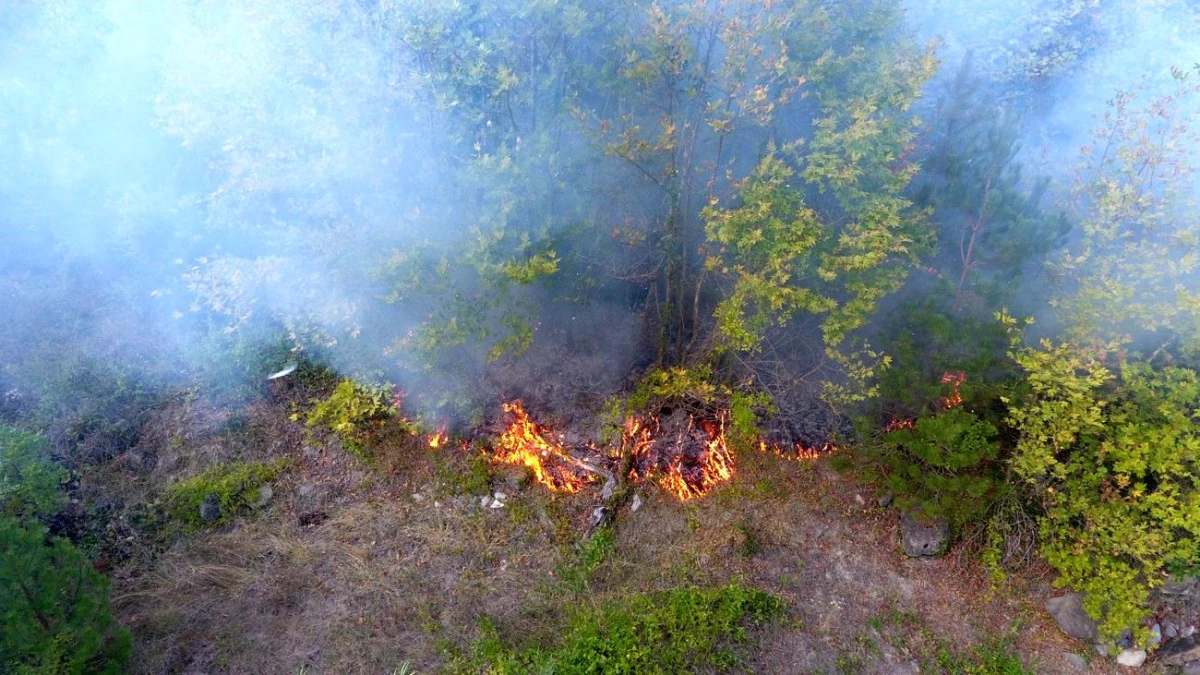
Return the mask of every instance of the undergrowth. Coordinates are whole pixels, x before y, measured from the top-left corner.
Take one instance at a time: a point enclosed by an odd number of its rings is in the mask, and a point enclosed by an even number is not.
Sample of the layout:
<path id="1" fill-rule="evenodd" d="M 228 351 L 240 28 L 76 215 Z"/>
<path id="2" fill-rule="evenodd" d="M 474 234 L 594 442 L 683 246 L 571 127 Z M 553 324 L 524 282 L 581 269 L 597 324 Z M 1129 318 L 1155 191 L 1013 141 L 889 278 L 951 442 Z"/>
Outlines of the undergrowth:
<path id="1" fill-rule="evenodd" d="M 738 648 L 747 642 L 747 626 L 760 624 L 782 613 L 782 602 L 769 594 L 734 583 L 714 588 L 678 588 L 658 593 L 638 594 L 600 606 L 580 609 L 570 619 L 558 646 L 532 645 L 516 648 L 505 645 L 496 626 L 488 620 L 482 625 L 482 636 L 475 642 L 470 659 L 460 659 L 450 670 L 458 672 L 577 674 L 600 673 L 616 675 L 693 672 L 697 670 L 734 671 L 742 662 Z"/>
<path id="2" fill-rule="evenodd" d="M 273 480 L 292 463 L 288 457 L 266 462 L 239 461 L 217 465 L 202 473 L 174 484 L 167 489 L 164 499 L 165 508 L 171 519 L 190 529 L 196 529 L 208 524 L 218 524 L 226 522 L 236 515 L 251 511 L 256 507 L 260 498 L 260 488 Z M 205 523 L 201 516 L 201 506 L 210 495 L 215 495 L 220 505 L 219 516 L 213 523 Z"/>

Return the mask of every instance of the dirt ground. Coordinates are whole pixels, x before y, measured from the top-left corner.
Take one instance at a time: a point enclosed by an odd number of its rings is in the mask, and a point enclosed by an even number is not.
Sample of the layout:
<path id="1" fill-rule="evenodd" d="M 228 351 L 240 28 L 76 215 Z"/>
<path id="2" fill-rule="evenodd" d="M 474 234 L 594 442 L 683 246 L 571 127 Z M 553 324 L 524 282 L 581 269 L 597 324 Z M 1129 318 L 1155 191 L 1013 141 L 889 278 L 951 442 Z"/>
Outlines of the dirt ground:
<path id="1" fill-rule="evenodd" d="M 568 588 L 560 579 L 600 497 L 599 486 L 571 495 L 553 495 L 513 468 L 482 469 L 480 460 L 461 447 L 431 450 L 416 439 L 399 438 L 376 466 L 366 466 L 329 439 L 314 439 L 275 406 L 264 405 L 247 412 L 257 443 L 223 444 L 213 437 L 186 439 L 214 458 L 293 456 L 297 465 L 276 483 L 270 503 L 251 518 L 181 540 L 150 562 L 128 562 L 115 573 L 114 596 L 120 617 L 135 635 L 134 668 L 145 673 L 364 673 L 439 672 L 450 653 L 468 651 L 483 616 L 490 617 L 506 641 L 551 643 L 569 607 L 634 592 L 739 579 L 786 600 L 786 616 L 754 632 L 747 668 L 759 673 L 932 673 L 939 652 L 966 652 L 984 640 L 1008 638 L 1028 668 L 1040 673 L 1075 673 L 1063 654 L 1095 655 L 1090 646 L 1064 636 L 1040 607 L 1049 592 L 1048 574 L 1034 572 L 998 589 L 971 560 L 953 554 L 932 560 L 908 559 L 897 550 L 897 513 L 879 506 L 869 490 L 829 468 L 826 460 L 799 462 L 757 452 L 739 456 L 734 478 L 704 498 L 683 503 L 652 485 L 641 485 L 614 517 L 615 548 L 582 588 Z M 182 447 L 162 433 L 158 470 Z M 1118 672 L 1097 657 L 1088 673 Z M 502 507 L 490 508 L 496 492 L 503 492 Z"/>

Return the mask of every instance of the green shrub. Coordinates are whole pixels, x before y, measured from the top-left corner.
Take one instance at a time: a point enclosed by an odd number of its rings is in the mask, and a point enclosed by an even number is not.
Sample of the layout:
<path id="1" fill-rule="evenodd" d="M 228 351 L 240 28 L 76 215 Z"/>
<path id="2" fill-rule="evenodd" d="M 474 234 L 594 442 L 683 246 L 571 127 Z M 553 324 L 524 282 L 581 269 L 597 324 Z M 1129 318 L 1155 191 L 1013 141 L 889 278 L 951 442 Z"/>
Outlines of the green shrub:
<path id="1" fill-rule="evenodd" d="M 1175 367 L 1154 369 L 1145 364 L 1125 363 L 1115 372 L 1104 365 L 1106 351 L 1044 342 L 1040 348 L 1023 349 L 1014 355 L 1027 373 L 1028 394 L 1011 408 L 1012 422 L 1021 434 L 1013 460 L 1014 467 L 1046 505 L 1040 522 L 1041 554 L 1060 574 L 1059 584 L 1086 593 L 1084 608 L 1101 622 L 1101 633 L 1111 639 L 1127 628 L 1139 629 L 1147 615 L 1146 605 L 1150 589 L 1160 584 L 1165 573 L 1196 573 L 1200 568 L 1200 426 L 1200 377 L 1192 370 Z"/>
<path id="2" fill-rule="evenodd" d="M 260 498 L 260 488 L 276 478 L 278 474 L 291 465 L 291 459 L 281 458 L 268 462 L 234 462 L 217 465 L 202 473 L 174 484 L 167 489 L 164 502 L 167 513 L 174 520 L 190 528 L 195 528 L 208 524 L 219 524 L 227 521 L 236 515 L 248 512 L 255 508 Z M 205 523 L 200 516 L 201 506 L 210 495 L 215 495 L 220 507 L 220 517 L 211 523 Z"/>
<path id="3" fill-rule="evenodd" d="M 321 427 L 339 435 L 348 450 L 365 460 L 369 459 L 365 449 L 365 442 L 371 433 L 396 412 L 391 403 L 391 388 L 383 385 L 365 385 L 350 379 L 343 379 L 326 399 L 319 401 L 306 417 L 306 424 L 310 427 Z"/>
<path id="4" fill-rule="evenodd" d="M 959 407 L 936 415 L 920 417 L 912 428 L 902 428 L 887 433 L 876 443 L 864 447 L 862 452 L 866 460 L 866 477 L 892 493 L 898 507 L 929 519 L 946 518 L 956 530 L 982 517 L 1003 486 L 998 458 L 1000 447 L 995 440 L 996 428 Z"/>
<path id="5" fill-rule="evenodd" d="M 7 516 L 22 519 L 52 515 L 62 506 L 65 496 L 59 489 L 69 476 L 67 471 L 53 463 L 49 457 L 49 443 L 40 435 L 23 431 L 7 425 L 0 424 L 0 517 Z"/>
<path id="6" fill-rule="evenodd" d="M 587 590 L 596 571 L 609 558 L 614 546 L 613 532 L 608 528 L 600 528 L 590 537 L 576 544 L 574 554 L 568 563 L 561 566 L 558 571 L 560 580 L 571 593 L 577 595 Z"/>
<path id="7" fill-rule="evenodd" d="M 49 536 L 40 524 L 24 525 L 14 518 L 0 516 L 0 671 L 15 673 L 43 673 L 57 675 L 85 673 L 122 673 L 130 652 L 131 644 L 129 633 L 112 617 L 107 580 L 93 569 L 84 556 L 65 539 Z"/>
<path id="8" fill-rule="evenodd" d="M 651 594 L 639 594 L 600 607 L 581 610 L 572 617 L 560 645 L 554 648 L 532 647 L 520 651 L 505 648 L 494 626 L 484 625 L 484 637 L 475 644 L 475 665 L 486 672 L 498 674 L 539 672 L 564 674 L 602 673 L 614 675 L 694 672 L 698 670 L 732 671 L 741 662 L 734 647 L 747 641 L 746 625 L 764 622 L 782 612 L 782 601 L 764 592 L 745 588 L 736 583 L 712 589 L 682 588 Z"/>

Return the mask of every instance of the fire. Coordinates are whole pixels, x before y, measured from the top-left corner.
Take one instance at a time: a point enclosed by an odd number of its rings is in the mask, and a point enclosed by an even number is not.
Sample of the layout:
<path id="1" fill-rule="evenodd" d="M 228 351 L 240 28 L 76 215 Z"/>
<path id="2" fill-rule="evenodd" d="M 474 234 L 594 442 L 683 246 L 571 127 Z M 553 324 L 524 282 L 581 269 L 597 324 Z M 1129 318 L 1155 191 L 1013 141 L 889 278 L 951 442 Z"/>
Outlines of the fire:
<path id="1" fill-rule="evenodd" d="M 659 482 L 662 487 L 683 501 L 703 496 L 716 486 L 731 479 L 734 471 L 734 459 L 727 442 L 724 426 L 724 417 L 715 422 L 704 421 L 701 425 L 708 439 L 701 457 L 691 458 L 684 453 L 680 453 L 671 458 L 664 474 L 660 476 Z M 693 417 L 689 421 L 689 427 L 695 422 Z"/>
<path id="2" fill-rule="evenodd" d="M 733 454 L 728 445 L 725 429 L 726 419 L 722 413 L 715 420 L 699 419 L 693 415 L 687 416 L 685 425 L 680 417 L 665 424 L 675 432 L 664 430 L 663 420 L 654 416 L 647 418 L 631 417 L 626 420 L 621 443 L 622 454 L 626 453 L 632 459 L 628 477 L 632 482 L 651 480 L 683 502 L 703 496 L 722 483 L 732 478 L 735 466 Z"/>
<path id="3" fill-rule="evenodd" d="M 552 491 L 575 493 L 589 481 L 590 477 L 581 477 L 571 468 L 579 464 L 579 460 L 572 457 L 562 443 L 550 439 L 548 429 L 531 420 L 519 401 L 503 404 L 504 411 L 513 415 L 514 419 L 498 440 L 495 459 L 500 462 L 529 468 L 537 481 Z"/>
<path id="4" fill-rule="evenodd" d="M 889 432 L 904 429 L 914 429 L 916 425 L 915 420 L 901 419 L 894 419 L 885 426 L 885 432 Z"/>
<path id="5" fill-rule="evenodd" d="M 951 393 L 942 400 L 942 405 L 944 410 L 949 410 L 962 404 L 963 400 L 959 389 L 966 379 L 965 373 L 961 372 L 946 372 L 941 378 L 941 383 L 951 385 Z"/>
<path id="6" fill-rule="evenodd" d="M 837 446 L 831 443 L 826 443 L 819 448 L 813 447 L 808 447 L 799 442 L 795 444 L 795 453 L 785 453 L 778 444 L 769 444 L 764 440 L 760 438 L 759 445 L 759 450 L 763 452 L 770 452 L 782 458 L 800 461 L 804 462 L 816 460 L 825 455 L 831 454 L 837 450 Z"/>
<path id="7" fill-rule="evenodd" d="M 428 437 L 427 441 L 430 448 L 437 449 L 446 444 L 449 438 L 444 428 L 440 428 Z"/>

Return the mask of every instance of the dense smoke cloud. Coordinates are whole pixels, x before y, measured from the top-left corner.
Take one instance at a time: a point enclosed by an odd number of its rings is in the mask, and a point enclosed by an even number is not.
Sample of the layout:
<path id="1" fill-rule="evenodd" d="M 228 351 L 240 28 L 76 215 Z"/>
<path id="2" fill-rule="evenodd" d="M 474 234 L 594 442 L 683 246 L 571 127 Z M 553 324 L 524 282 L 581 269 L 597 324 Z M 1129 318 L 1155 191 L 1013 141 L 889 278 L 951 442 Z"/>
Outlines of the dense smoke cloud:
<path id="1" fill-rule="evenodd" d="M 565 81 L 534 91 L 525 111 L 497 106 L 484 91 L 504 87 L 504 72 L 463 72 L 457 64 L 494 57 L 488 40 L 542 39 L 581 54 L 579 69 L 597 64 L 608 45 L 590 43 L 596 24 L 614 20 L 600 11 L 544 27 L 524 17 L 474 16 L 471 7 L 347 2 L 106 2 L 19 2 L 0 10 L 0 144 L 11 166 L 0 179 L 0 224 L 4 232 L 5 375 L 16 382 L 28 375 L 27 350 L 50 339 L 53 349 L 165 368 L 179 357 L 204 370 L 208 341 L 281 330 L 299 344 L 325 347 L 329 358 L 349 370 L 398 377 L 396 351 L 422 318 L 443 310 L 437 297 L 397 291 L 396 277 L 435 278 L 438 247 L 477 247 L 475 273 L 520 279 L 476 233 L 511 226 L 495 247 L 545 261 L 560 256 L 558 287 L 535 292 L 514 281 L 507 293 L 542 313 L 535 337 L 567 357 L 585 352 L 598 363 L 580 379 L 618 387 L 634 362 L 646 293 L 637 260 L 621 260 L 613 281 L 597 292 L 592 274 L 612 263 L 588 258 L 595 242 L 575 226 L 597 214 L 597 202 L 651 218 L 657 203 L 635 172 L 600 171 L 587 152 L 586 123 L 554 129 L 554 147 L 543 146 L 528 132 L 554 97 L 601 104 L 608 92 L 575 90 Z M 912 4 L 905 17 L 923 37 L 939 39 L 943 76 L 929 86 L 931 102 L 969 50 L 979 74 L 1007 105 L 1026 114 L 1020 140 L 1025 161 L 1060 181 L 1114 89 L 1144 86 L 1150 93 L 1170 86 L 1167 66 L 1200 62 L 1200 20 L 1185 2 L 1021 2 Z M 455 362 L 469 373 L 487 367 L 487 359 L 460 350 Z M 480 301 L 485 323 L 501 324 L 512 317 Z M 755 155 L 742 152 L 732 173 L 747 174 Z M 731 140 L 762 149 L 767 138 L 748 134 Z M 574 195 L 583 190 L 608 196 L 585 204 Z M 468 287 L 481 281 L 460 275 L 453 280 Z M 527 194 L 528 185 L 546 185 L 543 194 Z M 531 245 L 516 232 L 541 234 Z"/>

